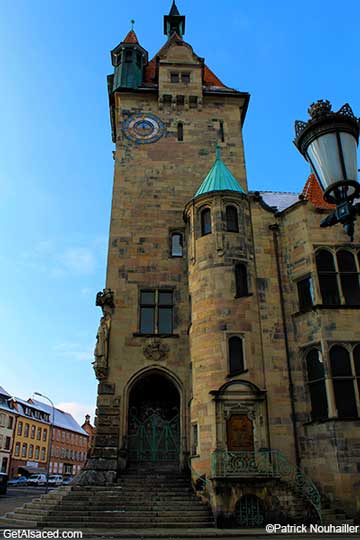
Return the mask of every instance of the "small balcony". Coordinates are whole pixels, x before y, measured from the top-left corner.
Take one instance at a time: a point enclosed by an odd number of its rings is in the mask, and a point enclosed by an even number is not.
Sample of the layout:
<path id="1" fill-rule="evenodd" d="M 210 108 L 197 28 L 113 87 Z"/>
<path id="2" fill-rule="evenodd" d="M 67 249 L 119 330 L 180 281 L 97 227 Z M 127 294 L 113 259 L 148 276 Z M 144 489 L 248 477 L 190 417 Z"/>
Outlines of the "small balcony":
<path id="1" fill-rule="evenodd" d="M 319 492 L 311 479 L 307 477 L 300 467 L 291 464 L 283 454 L 277 450 L 264 449 L 257 451 L 233 451 L 217 450 L 212 453 L 212 479 L 250 479 L 259 480 L 267 478 L 276 478 L 288 484 L 303 497 L 309 501 L 315 508 L 319 516 L 321 516 L 321 500 Z"/>

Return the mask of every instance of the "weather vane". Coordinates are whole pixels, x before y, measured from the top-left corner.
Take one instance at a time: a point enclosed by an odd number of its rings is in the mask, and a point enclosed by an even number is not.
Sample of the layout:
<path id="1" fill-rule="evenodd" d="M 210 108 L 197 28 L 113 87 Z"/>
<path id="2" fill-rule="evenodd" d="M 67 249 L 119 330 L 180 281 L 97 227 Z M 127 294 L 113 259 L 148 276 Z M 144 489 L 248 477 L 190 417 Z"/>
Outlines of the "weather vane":
<path id="1" fill-rule="evenodd" d="M 135 29 L 134 28 L 135 20 L 133 19 L 131 19 L 130 23 L 131 21 L 131 30 Z"/>

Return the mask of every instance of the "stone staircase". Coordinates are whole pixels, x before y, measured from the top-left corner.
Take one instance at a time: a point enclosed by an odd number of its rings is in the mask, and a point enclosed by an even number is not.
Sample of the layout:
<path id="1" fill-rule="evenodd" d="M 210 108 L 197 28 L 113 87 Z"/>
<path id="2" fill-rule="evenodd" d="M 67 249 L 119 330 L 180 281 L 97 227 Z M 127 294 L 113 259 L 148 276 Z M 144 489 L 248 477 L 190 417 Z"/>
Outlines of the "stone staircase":
<path id="1" fill-rule="evenodd" d="M 10 525 L 82 529 L 86 528 L 99 529 L 189 528 L 193 529 L 214 527 L 214 519 L 208 506 L 201 502 L 194 492 L 189 477 L 180 473 L 158 472 L 144 474 L 140 471 L 128 471 L 120 477 L 117 483 L 109 486 L 73 486 L 53 491 L 5 515 L 1 522 Z"/>

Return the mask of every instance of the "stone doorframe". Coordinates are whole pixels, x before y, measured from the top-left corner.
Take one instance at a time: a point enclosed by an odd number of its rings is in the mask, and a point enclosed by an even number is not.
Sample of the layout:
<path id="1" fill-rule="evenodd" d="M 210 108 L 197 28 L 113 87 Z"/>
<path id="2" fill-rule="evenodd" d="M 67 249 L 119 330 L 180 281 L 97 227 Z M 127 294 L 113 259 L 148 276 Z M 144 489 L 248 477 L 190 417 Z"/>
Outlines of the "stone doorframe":
<path id="1" fill-rule="evenodd" d="M 134 374 L 130 378 L 124 388 L 123 395 L 123 402 L 124 406 L 121 412 L 122 416 L 121 421 L 121 440 L 119 442 L 120 453 L 126 454 L 127 444 L 128 425 L 129 415 L 129 401 L 132 388 L 138 383 L 140 379 L 144 378 L 150 375 L 159 375 L 165 377 L 172 383 L 179 393 L 179 400 L 180 404 L 179 409 L 180 435 L 179 462 L 180 469 L 183 469 L 187 463 L 187 458 L 189 451 L 189 441 L 188 434 L 189 414 L 186 408 L 186 399 L 184 385 L 177 375 L 165 367 L 157 365 L 152 365 L 138 371 Z M 124 461 L 124 456 L 120 456 L 120 461 Z M 124 468 L 123 464 L 119 467 Z"/>
<path id="2" fill-rule="evenodd" d="M 245 415 L 253 422 L 254 451 L 269 447 L 268 430 L 267 424 L 266 410 L 265 391 L 258 388 L 254 383 L 244 380 L 235 380 L 225 383 L 219 390 L 210 392 L 214 396 L 216 415 L 216 450 L 227 451 L 227 421 L 234 415 Z"/>

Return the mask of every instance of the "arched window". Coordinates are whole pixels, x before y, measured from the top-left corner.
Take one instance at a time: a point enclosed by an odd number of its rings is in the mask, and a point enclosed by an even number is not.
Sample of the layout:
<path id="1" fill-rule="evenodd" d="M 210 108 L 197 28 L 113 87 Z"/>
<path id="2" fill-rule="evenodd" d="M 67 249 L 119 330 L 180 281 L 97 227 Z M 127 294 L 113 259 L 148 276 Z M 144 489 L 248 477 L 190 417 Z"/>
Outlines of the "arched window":
<path id="1" fill-rule="evenodd" d="M 307 375 L 309 386 L 311 405 L 311 416 L 312 420 L 323 419 L 328 417 L 328 407 L 325 383 L 325 376 L 324 365 L 322 361 L 321 355 L 319 350 L 314 348 L 309 351 L 306 356 Z"/>
<path id="2" fill-rule="evenodd" d="M 247 269 L 246 265 L 242 263 L 239 263 L 235 265 L 235 275 L 236 293 L 236 297 L 240 297 L 248 295 L 248 284 Z"/>
<path id="3" fill-rule="evenodd" d="M 227 206 L 226 209 L 226 221 L 227 231 L 232 232 L 238 232 L 239 230 L 238 219 L 238 215 L 237 208 L 234 206 Z"/>
<path id="4" fill-rule="evenodd" d="M 357 382 L 357 387 L 359 396 L 360 398 L 360 345 L 356 345 L 353 351 L 354 364 L 356 380 Z"/>
<path id="5" fill-rule="evenodd" d="M 183 141 L 183 123 L 181 122 L 180 121 L 177 125 L 177 137 L 178 141 Z"/>
<path id="6" fill-rule="evenodd" d="M 201 213 L 201 235 L 203 236 L 211 233 L 212 232 L 211 225 L 211 212 L 209 208 L 205 208 Z"/>
<path id="7" fill-rule="evenodd" d="M 337 276 L 333 255 L 327 250 L 319 250 L 316 254 L 316 261 L 319 283 L 322 299 L 324 304 L 336 305 L 340 304 L 340 299 L 338 287 Z"/>
<path id="8" fill-rule="evenodd" d="M 171 256 L 174 257 L 182 257 L 183 255 L 183 235 L 180 233 L 176 232 L 171 234 Z"/>
<path id="9" fill-rule="evenodd" d="M 359 275 L 358 273 L 354 255 L 348 250 L 339 250 L 336 255 L 337 257 L 338 269 L 340 274 L 340 278 L 342 291 L 346 304 L 353 305 L 360 305 L 360 292 Z"/>
<path id="10" fill-rule="evenodd" d="M 240 337 L 236 336 L 230 337 L 228 342 L 229 350 L 229 368 L 230 376 L 244 371 L 244 362 L 243 345 L 243 341 Z"/>
<path id="11" fill-rule="evenodd" d="M 335 344 L 330 350 L 330 362 L 336 408 L 338 417 L 341 418 L 357 417 L 357 411 L 354 387 L 354 383 L 351 366 L 349 352 L 343 347 Z"/>

